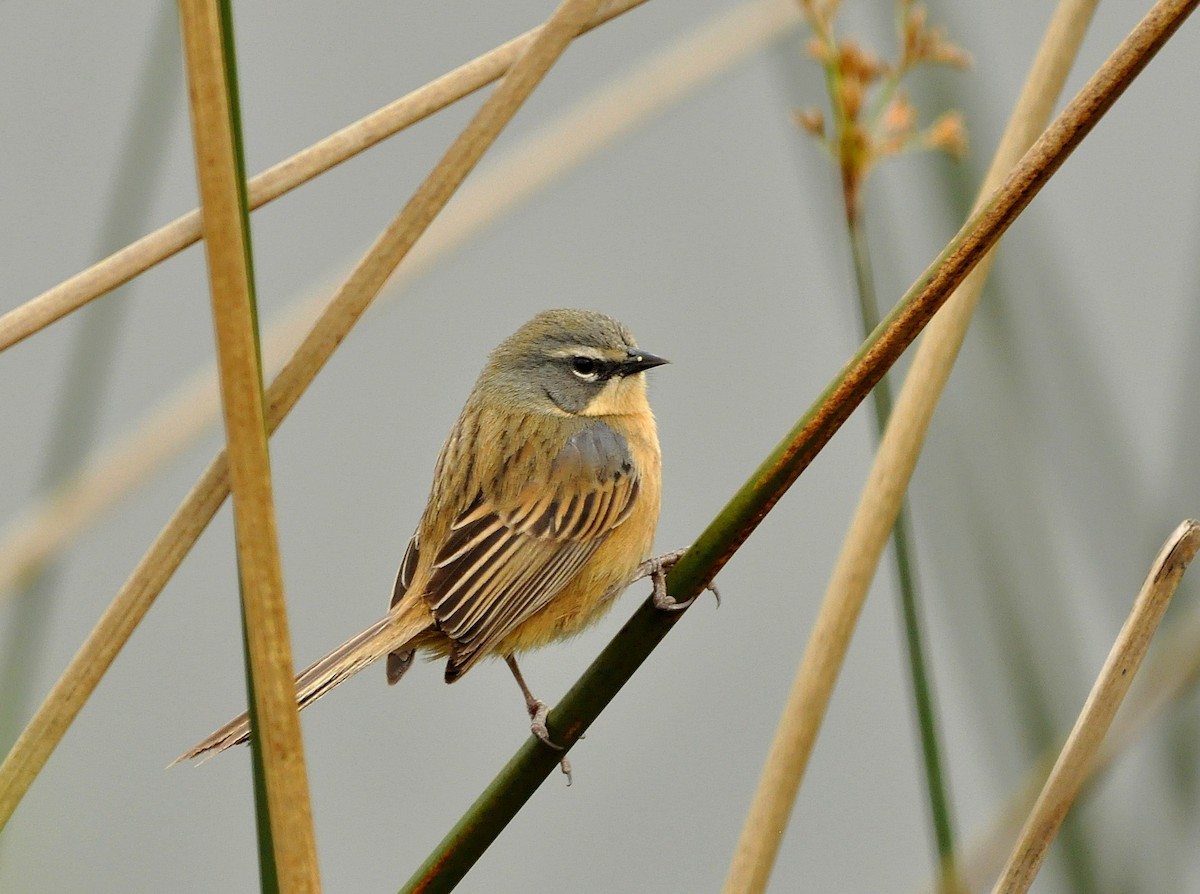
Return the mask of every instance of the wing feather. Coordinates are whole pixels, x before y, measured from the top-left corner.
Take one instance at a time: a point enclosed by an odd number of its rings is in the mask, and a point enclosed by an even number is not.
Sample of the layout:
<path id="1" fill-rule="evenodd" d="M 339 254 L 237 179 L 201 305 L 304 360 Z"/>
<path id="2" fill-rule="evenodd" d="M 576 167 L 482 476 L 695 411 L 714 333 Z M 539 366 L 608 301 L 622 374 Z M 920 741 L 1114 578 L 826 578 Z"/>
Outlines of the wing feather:
<path id="1" fill-rule="evenodd" d="M 390 606 L 394 609 L 407 592 L 411 584 L 419 559 L 419 550 L 418 533 L 414 533 L 407 546 L 400 566 Z M 413 656 L 413 649 L 389 653 L 386 662 L 386 672 L 389 685 L 393 685 L 400 680 L 411 664 Z"/>
<path id="2" fill-rule="evenodd" d="M 533 471 L 525 486 L 509 491 L 517 496 L 506 499 L 483 490 L 450 526 L 450 536 L 434 559 L 425 597 L 441 631 L 456 644 L 446 675 L 449 682 L 460 675 L 508 633 L 547 604 L 572 579 L 609 534 L 630 515 L 640 487 L 626 440 L 606 423 L 596 421 L 572 436 L 542 474 Z"/>

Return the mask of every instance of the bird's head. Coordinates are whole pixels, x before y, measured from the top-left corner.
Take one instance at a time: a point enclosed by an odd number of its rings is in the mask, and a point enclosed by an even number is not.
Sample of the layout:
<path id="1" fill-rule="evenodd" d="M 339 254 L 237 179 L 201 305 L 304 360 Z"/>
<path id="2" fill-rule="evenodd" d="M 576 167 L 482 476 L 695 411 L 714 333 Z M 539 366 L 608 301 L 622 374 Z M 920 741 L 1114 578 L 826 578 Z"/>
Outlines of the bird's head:
<path id="1" fill-rule="evenodd" d="M 496 397 L 514 403 L 525 411 L 582 416 L 608 416 L 648 412 L 643 372 L 669 361 L 638 348 L 632 332 L 617 320 L 597 312 L 569 309 L 543 311 L 494 349 L 478 383 Z"/>

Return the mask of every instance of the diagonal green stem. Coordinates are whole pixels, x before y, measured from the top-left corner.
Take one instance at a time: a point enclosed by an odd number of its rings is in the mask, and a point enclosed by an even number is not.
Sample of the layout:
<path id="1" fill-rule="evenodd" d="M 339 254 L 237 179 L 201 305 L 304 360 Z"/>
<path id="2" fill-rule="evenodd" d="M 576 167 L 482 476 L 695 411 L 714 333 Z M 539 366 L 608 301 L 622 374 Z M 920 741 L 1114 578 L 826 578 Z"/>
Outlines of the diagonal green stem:
<path id="1" fill-rule="evenodd" d="M 942 890 L 946 892 L 956 892 L 965 890 L 958 867 L 954 838 L 954 821 L 943 769 L 939 728 L 932 683 L 925 656 L 923 620 L 916 580 L 915 552 L 913 547 L 907 498 L 901 505 L 893 527 L 892 536 L 911 685 L 918 723 L 919 735 Z M 868 333 L 878 325 L 880 315 L 865 231 L 860 213 L 847 214 L 847 226 L 864 334 Z M 872 391 L 877 431 L 881 438 L 892 412 L 893 397 L 889 380 L 885 376 Z"/>
<path id="2" fill-rule="evenodd" d="M 984 234 L 984 212 L 976 216 L 908 295 L 862 345 L 854 358 L 753 474 L 667 575 L 668 592 L 681 603 L 700 594 L 869 392 L 981 256 L 968 245 Z M 404 887 L 401 892 L 450 892 L 557 764 L 562 754 L 530 737 Z M 643 604 L 568 692 L 548 718 L 554 741 L 570 749 L 684 613 L 658 611 L 650 601 Z M 998 238 L 1004 227 L 997 226 L 991 240 Z"/>
<path id="3" fill-rule="evenodd" d="M 974 214 L 868 338 L 847 365 L 667 574 L 668 592 L 680 603 L 700 594 L 912 341 L 957 287 L 1197 5 L 1200 0 L 1160 0 L 1022 158 L 1001 187 Z M 530 737 L 402 889 L 403 893 L 451 891 L 559 762 L 562 753 Z M 648 601 L 642 605 L 553 710 L 547 720 L 554 742 L 572 746 L 685 612 L 660 612 Z"/>

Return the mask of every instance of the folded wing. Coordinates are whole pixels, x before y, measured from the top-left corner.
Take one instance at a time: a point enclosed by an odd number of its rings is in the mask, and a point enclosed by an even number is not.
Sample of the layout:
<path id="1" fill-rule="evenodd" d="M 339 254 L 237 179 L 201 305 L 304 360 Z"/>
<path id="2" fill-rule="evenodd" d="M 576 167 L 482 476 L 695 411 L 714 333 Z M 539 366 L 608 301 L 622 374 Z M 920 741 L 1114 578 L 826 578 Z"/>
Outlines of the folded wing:
<path id="1" fill-rule="evenodd" d="M 515 499 L 499 500 L 481 492 L 452 525 L 450 536 L 435 558 L 426 597 L 439 629 L 456 644 L 446 671 L 446 681 L 454 681 L 512 630 L 555 597 L 617 526 L 627 519 L 638 496 L 639 483 L 626 440 L 606 423 L 596 422 L 572 436 L 553 461 L 545 478 L 534 478 L 518 491 Z"/>

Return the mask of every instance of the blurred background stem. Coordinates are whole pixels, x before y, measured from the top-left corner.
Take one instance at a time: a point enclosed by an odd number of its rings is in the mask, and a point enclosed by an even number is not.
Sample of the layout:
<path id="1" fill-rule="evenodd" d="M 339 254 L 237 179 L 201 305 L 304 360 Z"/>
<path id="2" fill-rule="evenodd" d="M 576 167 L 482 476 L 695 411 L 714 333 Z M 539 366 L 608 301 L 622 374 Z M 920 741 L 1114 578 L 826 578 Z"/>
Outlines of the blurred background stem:
<path id="1" fill-rule="evenodd" d="M 181 87 L 177 23 L 174 4 L 162 3 L 155 17 L 126 135 L 104 221 L 100 225 L 96 255 L 105 256 L 128 244 L 146 228 L 148 207 L 164 167 L 166 147 L 175 121 Z M 124 318 L 126 292 L 84 308 L 77 323 L 61 394 L 51 427 L 38 489 L 42 494 L 51 491 L 76 471 L 95 441 L 103 395 L 107 389 Z M 6 696 L 0 702 L 0 749 L 6 753 L 18 735 L 26 717 L 61 577 L 61 560 L 48 560 L 27 575 L 15 590 L 0 656 L 0 683 Z"/>
<path id="2" fill-rule="evenodd" d="M 970 59 L 939 30 L 928 27 L 923 8 L 909 0 L 898 0 L 894 7 L 898 48 L 896 61 L 886 64 L 852 38 L 838 39 L 834 29 L 835 6 L 806 8 L 806 18 L 815 33 L 810 49 L 823 68 L 831 115 L 831 132 L 827 133 L 820 112 L 802 113 L 798 122 L 825 145 L 838 167 L 863 338 L 874 330 L 881 318 L 864 224 L 865 186 L 871 170 L 878 161 L 915 148 L 937 148 L 957 156 L 965 145 L 965 135 L 953 112 L 940 120 L 956 124 L 940 134 L 936 123 L 923 133 L 916 128 L 917 113 L 900 89 L 903 77 L 913 66 L 940 64 L 964 68 Z M 907 497 L 899 507 L 891 533 L 913 704 L 915 709 L 941 892 L 956 894 L 965 890 L 956 862 L 954 824 L 943 765 L 934 692 L 924 646 L 924 631 Z M 882 438 L 894 405 L 889 379 L 885 376 L 871 392 L 878 440 Z"/>
<path id="3" fill-rule="evenodd" d="M 912 695 L 916 713 L 930 815 L 937 853 L 941 892 L 965 892 L 957 864 L 954 823 L 941 754 L 940 734 L 932 682 L 925 656 L 923 616 L 919 598 L 907 497 L 901 506 L 892 531 L 892 540 Z M 866 238 L 860 212 L 855 202 L 847 198 L 846 219 L 863 335 L 868 335 L 881 322 Z M 889 378 L 885 376 L 871 392 L 877 435 L 881 437 L 892 411 L 893 401 Z"/>

